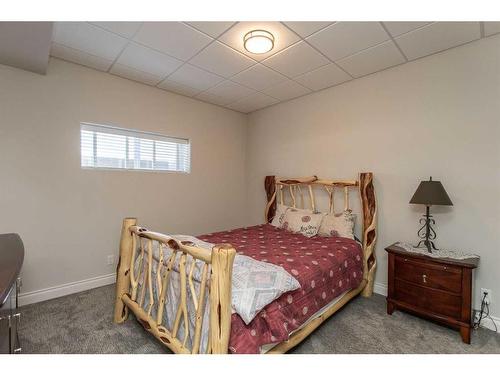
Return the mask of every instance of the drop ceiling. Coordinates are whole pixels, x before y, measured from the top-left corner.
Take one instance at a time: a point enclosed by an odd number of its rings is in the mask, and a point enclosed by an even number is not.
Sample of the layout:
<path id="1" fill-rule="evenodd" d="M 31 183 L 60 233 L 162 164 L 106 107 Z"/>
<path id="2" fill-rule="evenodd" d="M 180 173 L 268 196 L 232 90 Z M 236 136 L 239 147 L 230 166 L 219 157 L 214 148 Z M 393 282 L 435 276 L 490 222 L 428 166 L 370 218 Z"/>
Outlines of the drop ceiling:
<path id="1" fill-rule="evenodd" d="M 143 22 L 55 22 L 50 54 L 55 57 L 210 103 L 246 113 L 330 87 L 500 32 L 500 22 Z M 274 49 L 262 55 L 251 54 L 243 48 L 243 35 L 253 29 L 265 29 L 275 36 Z"/>

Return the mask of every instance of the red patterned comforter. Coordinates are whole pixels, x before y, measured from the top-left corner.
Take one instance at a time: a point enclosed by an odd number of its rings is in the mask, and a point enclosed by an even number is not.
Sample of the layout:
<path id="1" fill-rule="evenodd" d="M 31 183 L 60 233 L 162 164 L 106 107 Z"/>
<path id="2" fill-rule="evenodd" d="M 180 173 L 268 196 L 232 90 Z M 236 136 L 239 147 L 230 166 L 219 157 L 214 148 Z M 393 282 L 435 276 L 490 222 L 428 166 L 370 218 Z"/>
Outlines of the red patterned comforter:
<path id="1" fill-rule="evenodd" d="M 319 310 L 345 291 L 358 287 L 363 277 L 362 273 L 363 267 L 361 246 L 355 240 L 339 237 L 318 237 L 308 238 L 302 235 L 275 228 L 267 224 L 198 236 L 202 240 L 213 243 L 231 243 L 239 254 L 243 254 L 258 260 L 272 263 L 281 266 L 299 281 L 301 288 L 284 294 L 266 307 L 247 326 L 237 314 L 232 315 L 229 351 L 235 353 L 260 353 L 260 347 L 266 344 L 274 344 L 287 340 L 290 333 L 299 327 Z"/>

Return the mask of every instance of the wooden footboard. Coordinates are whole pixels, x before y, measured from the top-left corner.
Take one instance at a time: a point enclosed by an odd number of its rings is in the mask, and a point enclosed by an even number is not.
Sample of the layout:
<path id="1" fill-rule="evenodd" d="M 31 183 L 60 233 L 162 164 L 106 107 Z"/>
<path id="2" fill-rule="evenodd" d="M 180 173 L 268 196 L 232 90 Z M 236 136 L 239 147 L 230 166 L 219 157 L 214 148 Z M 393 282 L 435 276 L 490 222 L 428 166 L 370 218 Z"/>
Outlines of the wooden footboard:
<path id="1" fill-rule="evenodd" d="M 133 312 L 144 328 L 175 353 L 199 353 L 204 320 L 206 293 L 210 302 L 208 344 L 205 353 L 227 353 L 229 341 L 231 321 L 231 282 L 233 263 L 236 252 L 230 245 L 215 245 L 212 251 L 192 246 L 188 243 L 178 241 L 168 236 L 139 227 L 135 218 L 126 218 L 123 222 L 120 246 L 120 255 L 117 270 L 116 295 L 114 321 L 119 324 L 127 319 L 129 311 Z M 172 272 L 178 272 L 180 296 L 180 301 L 167 301 L 166 297 Z M 172 327 L 168 328 L 163 325 L 165 303 L 177 304 L 175 319 Z M 189 314 L 195 314 L 194 340 L 189 338 Z M 200 286 L 197 293 L 193 276 L 195 265 L 201 266 L 201 273 L 196 283 Z M 153 249 L 155 245 L 158 250 L 155 269 L 153 271 Z M 188 303 L 188 297 L 192 297 L 192 304 Z M 181 324 L 183 328 L 183 334 L 180 338 Z M 189 311 L 190 305 L 194 307 L 194 311 Z"/>

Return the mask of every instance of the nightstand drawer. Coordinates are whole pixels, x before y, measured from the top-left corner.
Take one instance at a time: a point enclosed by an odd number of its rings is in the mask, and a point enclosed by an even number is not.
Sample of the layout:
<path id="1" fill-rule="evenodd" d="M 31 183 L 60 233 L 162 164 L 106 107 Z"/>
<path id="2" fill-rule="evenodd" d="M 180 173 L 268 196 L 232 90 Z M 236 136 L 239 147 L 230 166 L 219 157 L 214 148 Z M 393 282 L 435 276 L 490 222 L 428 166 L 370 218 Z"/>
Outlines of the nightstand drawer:
<path id="1" fill-rule="evenodd" d="M 462 287 L 462 272 L 461 268 L 448 265 L 425 263 L 420 262 L 404 256 L 396 256 L 395 261 L 395 278 L 411 282 L 419 285 L 456 293 L 461 293 Z"/>
<path id="2" fill-rule="evenodd" d="M 395 283 L 395 299 L 406 304 L 418 307 L 424 310 L 433 312 L 440 315 L 447 316 L 460 320 L 461 318 L 461 307 L 462 297 L 445 292 L 440 291 L 417 286 L 402 280 L 397 280 Z"/>

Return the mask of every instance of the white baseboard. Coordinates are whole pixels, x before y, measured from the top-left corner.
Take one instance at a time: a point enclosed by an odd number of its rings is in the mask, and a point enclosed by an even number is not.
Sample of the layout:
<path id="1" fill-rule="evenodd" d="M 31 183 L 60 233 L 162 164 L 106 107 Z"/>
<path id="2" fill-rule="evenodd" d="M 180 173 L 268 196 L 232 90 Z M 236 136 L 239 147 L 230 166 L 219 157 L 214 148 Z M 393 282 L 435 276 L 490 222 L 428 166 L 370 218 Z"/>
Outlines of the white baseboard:
<path id="1" fill-rule="evenodd" d="M 64 296 L 99 287 L 115 283 L 116 279 L 116 274 L 114 273 L 74 282 L 30 292 L 19 294 L 19 304 L 22 306 Z"/>
<path id="2" fill-rule="evenodd" d="M 487 318 L 483 319 L 481 323 L 481 327 L 482 327 L 495 331 L 495 326 L 492 321 L 493 320 L 499 330 L 500 328 L 500 318 L 491 316 L 491 319 Z M 388 287 L 387 284 L 379 283 L 374 283 L 374 293 L 379 294 L 385 296 L 387 296 L 387 291 Z"/>
<path id="3" fill-rule="evenodd" d="M 386 284 L 378 283 L 374 283 L 374 293 L 379 294 L 385 296 L 387 296 L 387 288 L 388 288 Z"/>

